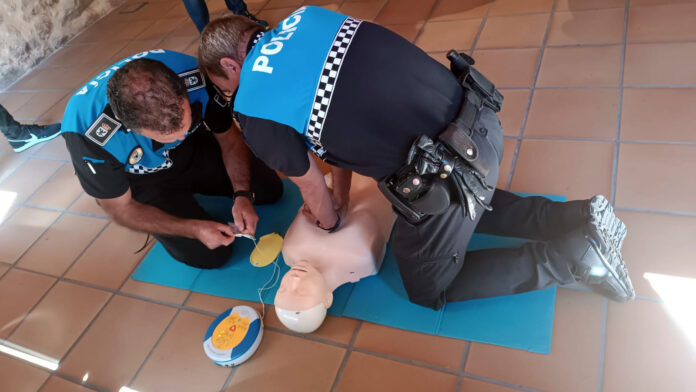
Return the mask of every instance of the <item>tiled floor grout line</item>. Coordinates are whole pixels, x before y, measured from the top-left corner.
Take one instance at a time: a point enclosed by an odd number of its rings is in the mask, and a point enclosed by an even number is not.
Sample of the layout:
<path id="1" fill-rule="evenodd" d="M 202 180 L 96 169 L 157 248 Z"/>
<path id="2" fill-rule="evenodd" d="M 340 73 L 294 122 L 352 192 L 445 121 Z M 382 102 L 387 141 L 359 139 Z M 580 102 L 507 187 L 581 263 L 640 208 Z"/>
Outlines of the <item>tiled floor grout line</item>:
<path id="1" fill-rule="evenodd" d="M 444 367 L 427 363 L 420 361 L 384 353 L 362 348 L 353 348 L 352 351 L 370 355 L 397 362 L 415 366 L 451 375 L 457 376 L 461 375 L 459 371 Z"/>
<path id="2" fill-rule="evenodd" d="M 374 17 L 373 20 L 375 21 L 380 17 L 384 10 L 387 6 L 390 0 L 386 0 L 383 5 Z M 411 41 L 410 42 L 414 43 L 416 39 L 419 34 L 416 34 L 416 37 Z M 423 28 L 425 24 L 425 22 L 424 22 L 422 27 L 420 28 Z"/>
<path id="3" fill-rule="evenodd" d="M 497 385 L 526 392 L 545 392 L 540 390 L 532 388 L 497 380 L 482 376 L 477 375 L 470 373 L 465 372 L 464 377 Z"/>
<path id="4" fill-rule="evenodd" d="M 52 289 L 56 286 L 58 282 L 63 281 L 65 275 L 94 242 L 101 235 L 108 225 L 105 226 L 76 258 L 60 277 L 59 277 L 41 272 L 27 269 L 18 266 L 17 263 L 34 245 L 63 215 L 62 213 L 53 223 L 46 228 L 42 233 L 17 259 L 11 268 L 39 274 L 47 276 L 57 280 L 53 283 L 50 287 L 32 307 L 26 313 L 22 318 L 22 319 L 8 334 L 8 340 L 27 318 L 35 308 L 39 305 Z"/>
<path id="5" fill-rule="evenodd" d="M 667 145 L 688 146 L 692 146 L 696 145 L 696 142 L 663 141 L 655 140 L 656 141 L 644 140 L 626 140 L 608 139 L 596 138 L 574 137 L 537 136 L 527 136 L 521 137 L 519 136 L 505 135 L 503 139 L 513 139 L 518 140 L 522 139 L 527 140 L 562 141 L 573 141 L 596 142 L 622 143 L 627 144 L 644 144 Z"/>
<path id="6" fill-rule="evenodd" d="M 528 99 L 519 134 L 520 138 L 523 138 L 534 94 L 536 84 L 539 76 L 545 50 L 551 28 L 553 17 L 558 1 L 559 0 L 554 0 L 548 20 L 541 47 L 540 48 L 539 57 L 532 82 L 530 86 Z M 518 158 L 521 147 L 522 139 L 520 139 L 516 143 L 506 184 L 504 189 L 510 189 Z"/>
<path id="7" fill-rule="evenodd" d="M 0 273 L 0 282 L 4 277 L 13 267 L 13 265 L 8 263 L 0 262 L 1 267 L 2 266 L 6 266 L 7 268 L 4 272 Z"/>
<path id="8" fill-rule="evenodd" d="M 346 367 L 352 352 L 355 348 L 354 345 L 358 335 L 364 321 L 359 320 L 357 325 L 354 331 L 341 363 L 335 377 L 329 392 L 334 392 L 336 391 Z"/>
<path id="9" fill-rule="evenodd" d="M 568 44 L 546 45 L 546 48 L 567 48 L 590 47 L 617 46 L 621 46 L 621 42 L 613 42 L 611 43 L 601 43 L 579 44 Z M 538 49 L 542 46 L 536 45 L 528 45 L 524 46 L 505 46 L 483 47 L 478 48 L 481 50 L 505 50 L 528 49 Z"/>
<path id="10" fill-rule="evenodd" d="M 95 385 L 84 382 L 80 379 L 67 375 L 56 372 L 52 372 L 52 375 L 56 377 L 61 378 L 65 380 L 86 388 L 99 392 L 114 392 Z"/>
<path id="11" fill-rule="evenodd" d="M 139 367 L 129 382 L 125 385 L 129 387 L 133 385 L 134 382 L 154 352 L 177 318 L 181 312 L 181 308 L 178 308 L 170 321 L 151 349 L 147 355 L 143 360 Z M 187 301 L 192 294 L 191 291 L 186 299 Z"/>
<path id="12" fill-rule="evenodd" d="M 610 196 L 611 205 L 615 205 L 618 176 L 618 168 L 620 148 L 621 132 L 621 123 L 624 85 L 625 65 L 627 46 L 628 25 L 629 19 L 630 0 L 625 0 L 624 22 L 622 40 L 622 46 L 620 70 L 616 133 L 612 163 L 612 178 Z M 607 324 L 608 300 L 604 298 L 602 304 L 602 311 L 598 365 L 597 372 L 597 392 L 603 392 L 604 371 L 604 367 L 606 351 L 606 336 Z"/>
<path id="13" fill-rule="evenodd" d="M 31 159 L 43 161 L 54 161 L 58 162 L 71 163 L 70 159 L 59 158 L 47 157 L 43 157 L 34 155 L 30 155 L 26 158 Z"/>
<path id="14" fill-rule="evenodd" d="M 619 142 L 627 144 L 651 144 L 674 145 L 678 145 L 689 146 L 696 145 L 696 142 L 689 142 L 667 141 L 660 141 L 638 140 L 622 140 Z"/>
<path id="15" fill-rule="evenodd" d="M 465 371 L 466 364 L 468 357 L 469 352 L 471 345 L 471 341 L 466 341 L 465 347 L 463 351 L 458 372 L 459 373 L 455 387 L 455 392 L 460 391 Z"/>
<path id="16" fill-rule="evenodd" d="M 27 203 L 16 202 L 12 204 L 19 207 L 25 207 L 38 209 L 50 211 L 61 212 L 67 214 L 89 217 L 106 220 L 112 221 L 108 216 L 104 216 L 95 214 L 88 213 L 64 209 L 60 209 Z M 71 205 L 75 203 L 79 198 L 79 197 L 74 201 L 73 201 Z"/>
<path id="17" fill-rule="evenodd" d="M 17 264 L 28 251 L 61 219 L 64 214 L 64 211 L 57 216 L 25 250 L 16 258 L 7 272 L 11 269 L 17 268 Z M 15 331 L 19 328 L 29 315 L 41 302 L 55 286 L 60 281 L 57 278 L 50 287 L 28 311 L 11 331 L 7 335 L 9 339 Z M 49 177 L 39 189 L 40 189 L 48 183 L 52 177 Z M 27 199 L 30 199 L 38 190 L 38 189 L 30 195 Z M 60 169 L 59 167 L 53 175 L 54 176 Z"/>
<path id="18" fill-rule="evenodd" d="M 64 163 L 58 167 L 41 185 L 30 194 L 26 197 L 25 201 L 29 201 L 30 200 L 43 189 L 54 179 L 58 176 L 59 172 L 67 165 Z"/>
<path id="19" fill-rule="evenodd" d="M 73 343 L 70 347 L 61 358 L 61 362 L 69 357 L 69 356 L 81 341 L 84 336 L 89 331 L 92 326 L 101 315 L 111 302 L 116 296 L 113 292 L 107 300 L 82 331 L 78 337 Z M 60 373 L 60 367 L 54 373 Z"/>
<path id="20" fill-rule="evenodd" d="M 429 20 L 440 1 L 441 0 L 436 0 L 433 4 L 428 14 L 424 19 L 424 21 L 421 27 L 411 42 L 415 45 L 415 43 L 422 34 L 424 30 L 427 23 L 429 23 Z M 380 13 L 389 2 L 388 0 L 380 11 Z M 377 17 L 375 17 L 376 21 Z"/>
<path id="21" fill-rule="evenodd" d="M 24 162 L 23 162 L 13 169 L 8 173 L 6 175 L 4 179 L 0 179 L 0 186 L 1 186 L 23 166 L 31 159 L 22 157 L 19 159 L 25 159 Z"/>
<path id="22" fill-rule="evenodd" d="M 231 383 L 235 373 L 238 366 L 235 366 L 230 369 L 229 375 L 227 377 L 220 390 L 220 392 L 222 392 L 226 391 Z"/>
<path id="23" fill-rule="evenodd" d="M 603 392 L 604 367 L 605 361 L 606 339 L 607 328 L 608 310 L 608 299 L 603 297 L 602 309 L 600 339 L 599 356 L 597 374 L 597 392 Z"/>
<path id="24" fill-rule="evenodd" d="M 469 52 L 471 54 L 473 54 L 474 50 L 475 50 L 486 23 L 487 23 L 490 12 L 493 5 L 494 1 L 491 1 L 489 4 L 487 9 L 482 19 L 481 23 L 472 43 L 471 48 Z"/>
<path id="25" fill-rule="evenodd" d="M 29 270 L 14 265 L 10 268 L 15 268 L 19 270 L 23 270 L 51 277 L 56 279 L 49 289 L 44 293 L 34 306 L 26 312 L 22 319 L 8 335 L 8 341 L 12 335 L 26 319 L 31 313 L 43 300 L 60 281 L 68 281 L 64 276 L 97 239 L 109 225 L 108 223 L 95 237 L 82 252 L 78 255 L 70 266 L 63 273 L 59 278 L 55 276 L 41 272 Z M 59 360 L 66 358 L 74 348 L 78 344 L 82 337 L 110 302 L 114 295 L 113 293 L 99 310 L 84 329 L 79 336 L 63 356 Z"/>
<path id="26" fill-rule="evenodd" d="M 36 391 L 41 392 L 41 391 L 49 381 L 51 379 L 52 375 L 53 374 L 49 374 L 49 375 L 46 379 L 36 390 Z"/>
<path id="27" fill-rule="evenodd" d="M 615 206 L 614 209 L 616 211 L 624 211 L 646 213 L 664 214 L 668 215 L 686 217 L 696 217 L 696 213 L 692 212 L 669 211 L 665 210 L 646 209 L 638 208 L 627 207 Z"/>
<path id="28" fill-rule="evenodd" d="M 623 39 L 620 68 L 619 82 L 617 118 L 612 169 L 612 178 L 610 196 L 610 201 L 613 206 L 615 204 L 617 179 L 618 175 L 618 166 L 620 149 L 621 131 L 622 103 L 623 105 L 623 88 L 625 65 L 627 42 L 628 25 L 630 0 L 625 0 L 624 26 L 623 31 Z"/>

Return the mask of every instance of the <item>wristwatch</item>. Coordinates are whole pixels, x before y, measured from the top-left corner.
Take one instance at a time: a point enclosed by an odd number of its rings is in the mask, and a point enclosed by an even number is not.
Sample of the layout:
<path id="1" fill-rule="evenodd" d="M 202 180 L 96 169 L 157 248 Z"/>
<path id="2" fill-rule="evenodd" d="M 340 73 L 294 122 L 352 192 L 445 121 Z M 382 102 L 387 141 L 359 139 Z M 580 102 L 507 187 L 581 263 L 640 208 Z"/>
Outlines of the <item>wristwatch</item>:
<path id="1" fill-rule="evenodd" d="M 246 190 L 240 190 L 242 191 L 237 191 L 233 193 L 233 200 L 236 200 L 237 197 L 245 197 L 249 199 L 252 203 L 255 201 L 255 195 L 252 191 Z"/>
<path id="2" fill-rule="evenodd" d="M 322 227 L 319 220 L 316 221 L 316 226 L 323 230 L 328 232 L 329 233 L 334 233 L 339 227 L 341 223 L 341 219 L 340 214 L 337 213 L 337 220 L 333 227 L 329 228 L 326 228 Z"/>

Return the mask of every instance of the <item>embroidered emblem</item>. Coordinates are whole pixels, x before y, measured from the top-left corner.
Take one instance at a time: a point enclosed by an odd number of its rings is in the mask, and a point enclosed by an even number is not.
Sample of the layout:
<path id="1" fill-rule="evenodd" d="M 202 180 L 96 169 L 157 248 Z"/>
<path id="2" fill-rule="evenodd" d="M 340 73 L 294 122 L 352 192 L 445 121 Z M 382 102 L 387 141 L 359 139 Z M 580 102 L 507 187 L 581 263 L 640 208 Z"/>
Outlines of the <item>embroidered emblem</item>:
<path id="1" fill-rule="evenodd" d="M 199 69 L 195 69 L 190 71 L 189 71 L 178 74 L 179 77 L 185 84 L 187 91 L 190 92 L 206 87 L 205 81 Z"/>
<path id="2" fill-rule="evenodd" d="M 121 128 L 121 123 L 104 113 L 103 112 L 85 133 L 85 137 L 91 140 L 101 146 L 105 146 L 113 135 L 115 134 L 117 130 Z"/>
<path id="3" fill-rule="evenodd" d="M 143 157 L 143 150 L 142 148 L 138 146 L 138 147 L 134 148 L 131 152 L 128 159 L 129 164 L 134 165 L 139 162 Z"/>

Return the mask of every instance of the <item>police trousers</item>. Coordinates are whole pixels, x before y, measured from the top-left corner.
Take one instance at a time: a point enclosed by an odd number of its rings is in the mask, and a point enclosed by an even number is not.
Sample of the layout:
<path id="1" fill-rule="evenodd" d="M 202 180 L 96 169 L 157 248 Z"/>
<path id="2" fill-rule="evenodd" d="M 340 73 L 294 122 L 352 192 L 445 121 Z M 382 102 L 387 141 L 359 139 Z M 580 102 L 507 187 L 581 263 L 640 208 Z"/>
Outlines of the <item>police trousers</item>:
<path id="1" fill-rule="evenodd" d="M 197 131 L 186 139 L 187 146 L 180 151 L 173 150 L 172 154 L 186 154 L 191 157 L 186 168 L 165 181 L 158 181 L 154 184 L 131 184 L 133 198 L 142 203 L 154 206 L 172 215 L 187 219 L 215 220 L 195 201 L 194 194 L 224 196 L 233 197 L 234 190 L 224 165 L 219 145 L 212 134 L 206 131 Z M 193 267 L 211 269 L 220 267 L 228 261 L 235 243 L 210 250 L 197 239 L 169 235 L 153 234 L 173 258 Z M 255 205 L 274 203 L 282 196 L 283 188 L 282 182 L 274 170 L 265 165 L 262 161 L 250 153 L 250 190 L 255 193 Z M 190 146 L 188 138 L 192 138 Z M 176 158 L 175 162 L 182 161 Z"/>
<path id="2" fill-rule="evenodd" d="M 461 205 L 454 201 L 443 214 L 429 217 L 415 226 L 399 216 L 392 236 L 394 252 L 405 288 L 411 302 L 438 310 L 447 302 L 514 294 L 575 282 L 570 266 L 570 261 L 550 247 L 547 242 L 584 224 L 588 220 L 587 201 L 555 202 L 542 197 L 521 197 L 503 190 L 497 189 L 486 194 L 486 200 L 494 209 L 488 212 L 477 206 L 477 218 L 473 221 L 464 215 Z M 492 186 L 496 185 L 503 153 L 503 134 L 499 120 L 493 111 L 484 107 L 476 124 L 473 137 L 479 148 L 480 155 L 491 169 L 485 181 Z M 533 240 L 518 248 L 503 248 L 466 251 L 471 237 L 474 232 Z"/>

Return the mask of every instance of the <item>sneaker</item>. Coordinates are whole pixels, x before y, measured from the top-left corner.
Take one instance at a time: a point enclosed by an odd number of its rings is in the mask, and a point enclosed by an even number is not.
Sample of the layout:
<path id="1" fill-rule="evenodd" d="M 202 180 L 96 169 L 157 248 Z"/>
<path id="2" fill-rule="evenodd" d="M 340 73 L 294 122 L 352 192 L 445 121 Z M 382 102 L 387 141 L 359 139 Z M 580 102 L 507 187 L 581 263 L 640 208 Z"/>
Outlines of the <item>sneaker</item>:
<path id="1" fill-rule="evenodd" d="M 569 234 L 559 241 L 559 247 L 561 252 L 569 256 L 573 262 L 572 270 L 577 280 L 588 285 L 594 290 L 603 295 L 618 302 L 625 302 L 635 298 L 635 292 L 621 253 L 621 248 L 627 232 L 625 224 L 615 215 L 612 207 L 607 199 L 601 195 L 594 197 L 589 201 L 588 210 L 590 218 L 585 226 Z"/>
<path id="2" fill-rule="evenodd" d="M 0 105 L 0 130 L 6 136 L 11 147 L 17 152 L 21 152 L 35 145 L 52 139 L 60 134 L 60 124 L 52 124 L 43 126 L 30 124 L 22 124 L 16 121 L 4 106 Z"/>
<path id="3" fill-rule="evenodd" d="M 43 125 L 30 125 L 22 124 L 19 136 L 12 139 L 8 139 L 9 143 L 15 152 L 21 152 L 37 144 L 48 141 L 58 136 L 61 131 L 61 127 L 59 123 L 55 124 Z"/>
<path id="4" fill-rule="evenodd" d="M 266 21 L 257 19 L 256 17 L 247 10 L 246 10 L 240 15 L 244 16 L 257 23 L 264 27 L 266 31 L 269 30 L 269 25 Z"/>

